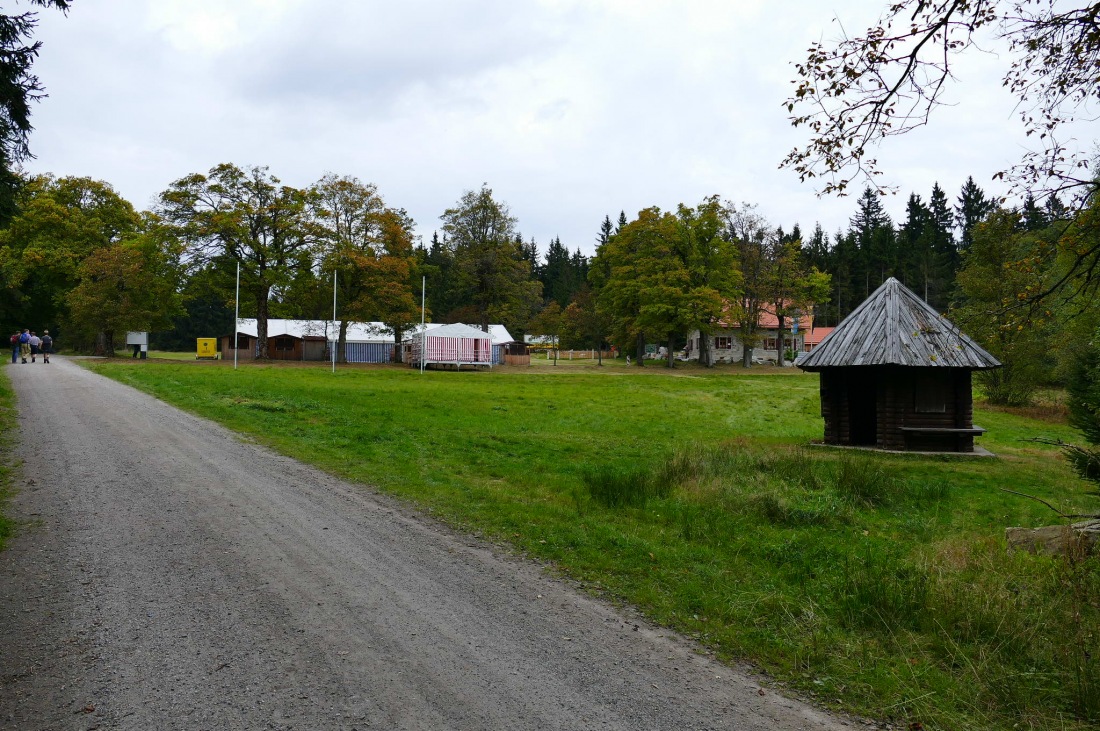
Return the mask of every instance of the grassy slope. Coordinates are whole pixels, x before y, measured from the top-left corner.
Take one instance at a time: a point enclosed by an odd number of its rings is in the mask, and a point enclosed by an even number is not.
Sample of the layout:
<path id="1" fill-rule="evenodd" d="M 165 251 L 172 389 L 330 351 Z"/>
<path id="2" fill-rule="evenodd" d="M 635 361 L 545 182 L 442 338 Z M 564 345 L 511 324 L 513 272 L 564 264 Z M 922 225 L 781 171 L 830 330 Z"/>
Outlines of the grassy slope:
<path id="1" fill-rule="evenodd" d="M 479 373 L 419 373 L 404 369 L 343 369 L 334 374 L 315 367 L 275 367 L 117 362 L 94 366 L 100 371 L 253 436 L 281 451 L 417 502 L 437 515 L 551 561 L 590 589 L 638 605 L 656 620 L 694 635 L 727 658 L 746 658 L 829 704 L 946 729 L 1008 727 L 1020 719 L 1037 727 L 1059 727 L 1065 719 L 1097 712 L 1095 670 L 1084 654 L 1095 627 L 1095 572 L 1078 575 L 1048 559 L 1006 555 L 1001 541 L 1004 526 L 1056 523 L 1046 507 L 997 490 L 1005 486 L 1049 500 L 1066 512 L 1096 511 L 1097 506 L 1049 447 L 1020 441 L 1028 436 L 1074 437 L 1065 425 L 979 410 L 975 420 L 990 431 L 981 443 L 1001 456 L 994 460 L 877 455 L 852 463 L 834 451 L 798 448 L 821 434 L 816 377 L 790 371 L 710 373 L 686 368 L 671 376 L 662 368 L 596 370 L 577 363 Z M 672 492 L 631 507 L 608 509 L 591 498 L 591 471 L 595 466 L 639 481 L 666 468 L 677 453 L 697 462 Z M 835 476 L 854 465 L 887 491 L 855 495 Z"/>
<path id="2" fill-rule="evenodd" d="M 5 542 L 15 528 L 13 522 L 6 517 L 4 508 L 13 488 L 12 482 L 13 472 L 13 467 L 10 460 L 12 433 L 16 426 L 15 397 L 8 376 L 0 371 L 0 550 L 3 550 Z"/>

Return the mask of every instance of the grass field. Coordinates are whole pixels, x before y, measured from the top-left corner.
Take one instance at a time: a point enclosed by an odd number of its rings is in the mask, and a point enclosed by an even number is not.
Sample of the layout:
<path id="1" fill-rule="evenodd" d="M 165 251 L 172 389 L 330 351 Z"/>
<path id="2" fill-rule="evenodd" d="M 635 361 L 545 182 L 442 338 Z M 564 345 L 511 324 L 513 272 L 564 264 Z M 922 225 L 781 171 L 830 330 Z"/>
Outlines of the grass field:
<path id="1" fill-rule="evenodd" d="M 1000 491 L 1010 488 L 1047 500 L 1066 513 L 1099 512 L 1100 501 L 1075 479 L 1052 448 L 1024 440 L 1037 436 L 1074 439 L 1055 409 L 1027 415 L 978 408 L 974 420 L 990 432 L 980 441 L 997 459 L 870 454 L 805 446 L 821 434 L 816 377 L 790 369 L 722 370 L 604 367 L 576 361 L 486 372 L 424 373 L 397 367 L 340 367 L 334 375 L 323 364 L 266 366 L 127 360 L 88 362 L 91 368 L 240 431 L 275 449 L 408 500 L 440 519 L 546 561 L 593 593 L 637 606 L 655 621 L 687 633 L 727 661 L 747 660 L 825 705 L 929 729 L 1087 728 L 1100 719 L 1100 569 L 1096 560 L 1070 562 L 1005 551 L 1005 526 L 1054 524 L 1059 518 L 1039 503 Z"/>
<path id="2" fill-rule="evenodd" d="M 3 550 L 5 544 L 15 527 L 12 521 L 6 516 L 5 505 L 11 495 L 13 488 L 13 470 L 11 442 L 17 425 L 14 393 L 6 373 L 0 372 L 0 550 Z"/>

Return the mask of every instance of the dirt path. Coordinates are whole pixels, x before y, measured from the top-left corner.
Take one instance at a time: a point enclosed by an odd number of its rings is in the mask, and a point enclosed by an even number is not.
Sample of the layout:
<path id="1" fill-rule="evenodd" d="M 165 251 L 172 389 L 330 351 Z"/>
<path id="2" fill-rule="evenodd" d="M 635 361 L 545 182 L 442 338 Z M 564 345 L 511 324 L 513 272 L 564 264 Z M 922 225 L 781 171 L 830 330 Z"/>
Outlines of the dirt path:
<path id="1" fill-rule="evenodd" d="M 231 433 L 60 359 L 52 363 L 8 367 L 18 395 L 25 476 L 11 512 L 33 523 L 0 558 L 0 729 L 549 729 L 839 729 L 849 724 L 761 688 L 754 680 L 695 653 L 689 644 L 571 590 L 536 568 L 417 517 L 391 501 L 240 440 Z"/>

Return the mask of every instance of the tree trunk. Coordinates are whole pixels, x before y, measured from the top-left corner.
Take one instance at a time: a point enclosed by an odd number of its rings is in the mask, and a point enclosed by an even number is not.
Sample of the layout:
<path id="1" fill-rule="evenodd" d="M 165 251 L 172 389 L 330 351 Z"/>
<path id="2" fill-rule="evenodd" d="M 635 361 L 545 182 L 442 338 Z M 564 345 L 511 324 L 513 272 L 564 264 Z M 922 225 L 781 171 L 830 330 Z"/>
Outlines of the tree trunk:
<path id="1" fill-rule="evenodd" d="M 261 360 L 268 360 L 270 357 L 268 339 L 269 288 L 263 288 L 257 296 L 257 352 L 256 359 Z"/>
<path id="2" fill-rule="evenodd" d="M 597 340 L 597 352 L 598 366 L 602 366 L 602 344 L 603 344 L 601 340 Z"/>
<path id="3" fill-rule="evenodd" d="M 699 331 L 698 354 L 699 362 L 705 367 L 709 368 L 713 366 L 711 354 L 712 350 L 711 345 L 711 340 L 710 335 Z"/>
<path id="4" fill-rule="evenodd" d="M 752 365 L 752 332 L 747 333 L 742 329 L 741 336 L 743 350 L 742 361 L 743 368 L 750 368 Z"/>
<path id="5" fill-rule="evenodd" d="M 396 363 L 401 361 L 401 352 L 403 337 L 403 329 L 398 325 L 390 325 L 393 332 L 395 345 L 392 354 L 391 361 Z"/>
<path id="6" fill-rule="evenodd" d="M 778 323 L 777 342 L 777 365 L 782 368 L 785 365 L 784 348 L 784 328 L 785 316 L 779 313 L 777 316 Z"/>
<path id="7" fill-rule="evenodd" d="M 336 345 L 337 349 L 336 358 L 339 363 L 343 364 L 347 364 L 346 342 L 348 322 L 346 319 L 340 321 L 339 331 Z"/>
<path id="8" fill-rule="evenodd" d="M 675 333 L 670 332 L 668 336 L 667 351 L 667 357 L 666 368 L 675 368 L 674 351 Z"/>
<path id="9" fill-rule="evenodd" d="M 640 366 L 644 366 L 644 363 L 646 340 L 644 332 L 638 332 L 636 339 L 636 365 Z"/>

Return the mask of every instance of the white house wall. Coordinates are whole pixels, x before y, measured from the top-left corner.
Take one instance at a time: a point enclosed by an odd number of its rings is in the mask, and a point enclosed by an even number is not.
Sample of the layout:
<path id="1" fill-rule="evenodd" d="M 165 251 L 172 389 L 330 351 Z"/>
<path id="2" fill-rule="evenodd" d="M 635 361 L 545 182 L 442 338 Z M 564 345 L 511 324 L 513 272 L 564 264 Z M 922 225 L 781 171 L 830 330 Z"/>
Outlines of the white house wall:
<path id="1" fill-rule="evenodd" d="M 714 363 L 738 363 L 743 361 L 744 347 L 734 331 L 720 331 L 710 336 L 712 348 L 711 355 Z M 776 348 L 769 349 L 759 346 L 753 349 L 753 359 L 759 361 L 778 361 L 778 352 Z M 803 333 L 793 334 L 787 331 L 784 335 L 784 343 L 797 354 L 803 350 Z M 687 354 L 688 360 L 698 360 L 700 356 L 699 342 L 700 334 L 696 329 L 689 337 L 690 348 Z M 714 341 L 719 338 L 728 338 L 730 342 L 730 348 L 720 348 L 714 347 Z M 766 330 L 761 332 L 763 341 L 769 338 L 779 338 L 776 330 Z"/>

